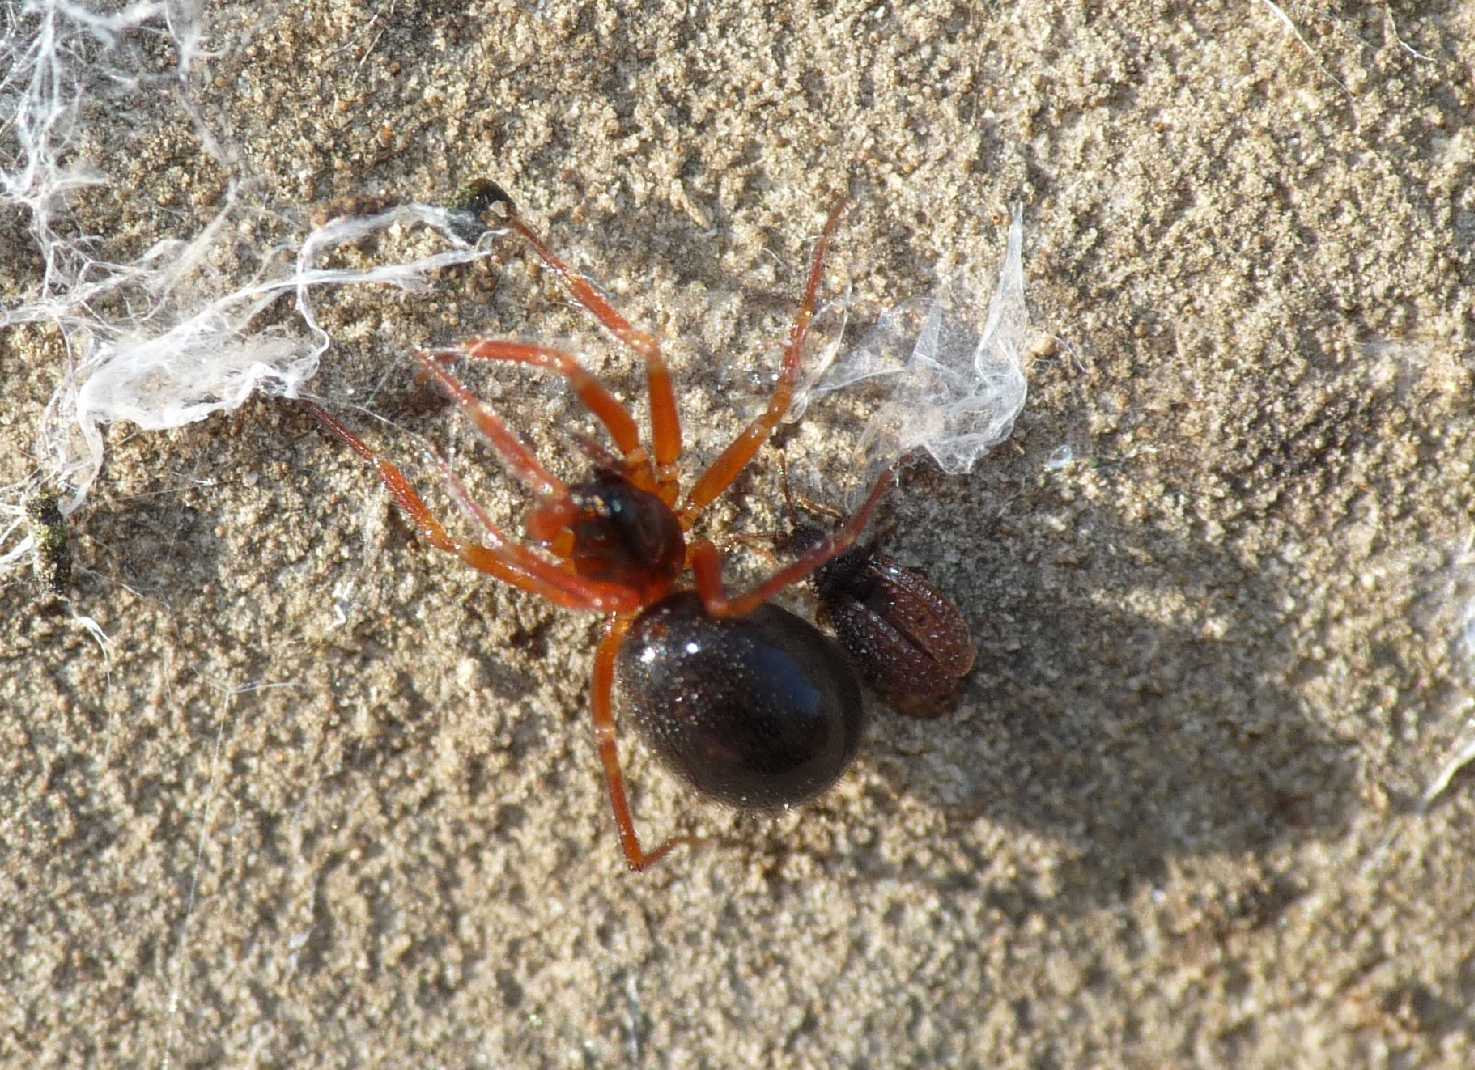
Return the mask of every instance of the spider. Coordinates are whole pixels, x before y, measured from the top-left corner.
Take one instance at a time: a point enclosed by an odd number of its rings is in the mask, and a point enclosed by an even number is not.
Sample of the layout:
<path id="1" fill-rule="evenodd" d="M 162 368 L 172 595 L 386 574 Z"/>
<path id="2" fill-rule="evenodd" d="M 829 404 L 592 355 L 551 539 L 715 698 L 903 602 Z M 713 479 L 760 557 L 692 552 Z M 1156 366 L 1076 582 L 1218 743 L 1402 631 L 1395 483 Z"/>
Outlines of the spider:
<path id="1" fill-rule="evenodd" d="M 674 836 L 650 851 L 643 848 L 634 826 L 616 741 L 615 696 L 657 754 L 698 791 L 738 807 L 793 806 L 830 786 L 856 754 L 864 717 L 860 688 L 840 649 L 813 626 L 769 601 L 854 544 L 894 478 L 884 471 L 855 515 L 762 583 L 739 595 L 725 592 L 720 553 L 708 539 L 687 540 L 695 521 L 755 457 L 790 406 L 828 251 L 847 201 L 835 201 L 812 257 L 807 283 L 784 350 L 781 373 L 766 407 L 682 494 L 679 483 L 682 436 L 671 375 L 656 338 L 629 323 L 591 284 L 567 266 L 524 220 L 508 195 L 494 183 L 482 182 L 466 202 L 476 217 L 499 208 L 501 224 L 524 240 L 580 306 L 645 364 L 650 411 L 650 445 L 643 443 L 635 419 L 570 352 L 535 344 L 475 338 L 449 351 L 416 353 L 420 364 L 452 397 L 536 500 L 525 523 L 531 545 L 505 536 L 443 461 L 446 484 L 457 503 L 481 527 L 479 543 L 452 537 L 397 466 L 377 453 L 336 417 L 312 402 L 304 403 L 322 425 L 375 467 L 391 495 L 429 542 L 482 572 L 566 608 L 610 615 L 594 659 L 591 706 L 597 746 L 625 860 L 632 871 L 644 870 L 693 837 Z M 596 464 L 590 480 L 570 486 L 550 473 L 506 423 L 453 375 L 447 364 L 458 358 L 526 365 L 563 377 L 611 438 L 616 454 L 588 441 L 584 447 Z M 692 587 L 680 584 L 690 570 Z"/>

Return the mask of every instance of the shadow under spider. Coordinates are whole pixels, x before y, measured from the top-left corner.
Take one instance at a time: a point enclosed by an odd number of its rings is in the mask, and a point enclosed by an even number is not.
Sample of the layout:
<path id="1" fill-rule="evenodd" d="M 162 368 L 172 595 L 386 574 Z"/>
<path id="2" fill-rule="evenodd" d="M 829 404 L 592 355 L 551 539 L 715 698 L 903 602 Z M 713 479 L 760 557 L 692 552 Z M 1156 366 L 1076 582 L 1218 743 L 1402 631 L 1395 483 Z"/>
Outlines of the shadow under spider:
<path id="1" fill-rule="evenodd" d="M 1021 545 L 1017 528 L 994 521 L 998 498 L 981 487 L 1001 480 L 997 467 L 951 487 L 945 477 L 909 481 L 920 496 L 946 498 L 950 528 L 974 533 L 974 578 L 968 587 L 943 585 L 973 625 L 979 660 L 957 711 L 937 721 L 909 722 L 872 700 L 872 727 L 860 757 L 893 789 L 941 810 L 963 836 L 938 848 L 938 861 L 890 872 L 861 857 L 853 863 L 865 873 L 949 887 L 979 888 L 984 860 L 971 856 L 965 830 L 979 817 L 1060 840 L 1071 859 L 1056 872 L 1059 895 L 1040 909 L 1085 910 L 1162 880 L 1168 858 L 1266 851 L 1279 841 L 1329 836 L 1344 824 L 1354 791 L 1353 771 L 1344 750 L 1299 698 L 1278 685 L 1295 657 L 1275 608 L 1285 592 L 1213 546 L 1127 520 L 1107 503 L 1091 508 L 1089 535 Z M 1124 609 L 1125 595 L 1146 589 L 1173 595 L 1182 628 Z M 857 820 L 871 821 L 886 836 L 887 798 L 872 792 Z M 1011 504 L 1008 515 L 1027 515 L 1051 488 L 1035 485 Z M 1045 453 L 1031 448 L 1032 459 L 1011 461 L 1028 486 Z M 919 560 L 903 543 L 894 550 L 903 561 Z M 1019 889 L 997 888 L 985 894 L 1022 895 Z M 1217 623 L 1211 638 L 1202 629 L 1211 617 Z"/>

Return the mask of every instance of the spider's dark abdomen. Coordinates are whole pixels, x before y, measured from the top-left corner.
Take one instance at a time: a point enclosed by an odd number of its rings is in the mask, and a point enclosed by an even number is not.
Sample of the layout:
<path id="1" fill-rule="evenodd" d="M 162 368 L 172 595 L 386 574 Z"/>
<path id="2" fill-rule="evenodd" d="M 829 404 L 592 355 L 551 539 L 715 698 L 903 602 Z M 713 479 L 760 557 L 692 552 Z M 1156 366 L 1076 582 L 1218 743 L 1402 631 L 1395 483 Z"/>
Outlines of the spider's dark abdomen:
<path id="1" fill-rule="evenodd" d="M 707 615 L 697 594 L 682 591 L 645 609 L 630 627 L 617 659 L 616 683 L 621 709 L 664 762 L 700 791 L 737 807 L 758 808 L 796 804 L 831 786 L 855 755 L 862 735 L 864 712 L 861 690 L 840 649 L 808 623 L 773 604 L 764 605 L 744 618 L 722 619 Z"/>

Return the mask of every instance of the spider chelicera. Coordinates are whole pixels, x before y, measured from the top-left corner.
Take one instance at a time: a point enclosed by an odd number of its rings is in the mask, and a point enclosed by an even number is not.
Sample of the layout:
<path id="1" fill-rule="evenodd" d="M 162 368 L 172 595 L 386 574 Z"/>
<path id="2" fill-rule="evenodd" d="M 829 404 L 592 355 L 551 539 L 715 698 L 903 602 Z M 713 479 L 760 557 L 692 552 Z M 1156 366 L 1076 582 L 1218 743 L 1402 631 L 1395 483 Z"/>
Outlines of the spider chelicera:
<path id="1" fill-rule="evenodd" d="M 615 697 L 659 756 L 698 791 L 738 807 L 784 807 L 812 797 L 835 781 L 857 751 L 864 715 L 860 688 L 841 650 L 813 626 L 768 601 L 854 544 L 894 478 L 884 471 L 852 517 L 765 581 L 738 596 L 725 593 L 719 552 L 710 541 L 686 537 L 703 510 L 723 492 L 760 450 L 790 406 L 827 256 L 845 204 L 843 197 L 833 206 L 815 250 L 805 290 L 784 350 L 782 370 L 765 408 L 682 495 L 677 477 L 683 439 L 670 372 L 655 337 L 631 325 L 593 286 L 558 258 L 523 219 L 506 193 L 488 181 L 471 198 L 477 213 L 500 209 L 501 223 L 524 240 L 579 304 L 646 365 L 652 440 L 647 448 L 632 415 L 567 351 L 521 342 L 473 339 L 454 350 L 416 354 L 422 368 L 450 394 L 536 500 L 526 524 L 531 546 L 503 535 L 447 466 L 444 473 L 453 498 L 481 527 L 479 542 L 451 536 L 399 469 L 318 404 L 304 403 L 322 425 L 373 465 L 394 499 L 431 544 L 485 573 L 566 608 L 611 615 L 595 656 L 591 703 L 597 743 L 623 851 L 630 869 L 643 870 L 692 837 L 676 837 L 647 852 L 635 832 L 616 744 Z M 458 358 L 525 364 L 561 376 L 606 430 L 618 454 L 590 445 L 596 468 L 588 481 L 569 486 L 548 471 L 513 431 L 452 374 L 447 364 Z M 679 582 L 689 568 L 694 588 L 684 590 Z"/>

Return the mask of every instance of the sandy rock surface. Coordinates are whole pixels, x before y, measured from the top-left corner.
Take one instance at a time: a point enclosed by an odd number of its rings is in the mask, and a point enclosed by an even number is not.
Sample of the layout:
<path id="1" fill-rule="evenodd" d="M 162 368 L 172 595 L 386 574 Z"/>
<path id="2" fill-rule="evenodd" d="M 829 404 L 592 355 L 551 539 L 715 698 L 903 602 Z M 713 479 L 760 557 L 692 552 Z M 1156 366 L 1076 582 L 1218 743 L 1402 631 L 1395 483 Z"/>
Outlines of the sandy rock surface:
<path id="1" fill-rule="evenodd" d="M 927 289 L 939 255 L 997 263 L 1014 203 L 1023 203 L 1028 299 L 1048 340 L 1029 354 L 1030 397 L 1010 440 L 962 478 L 914 468 L 890 508 L 892 554 L 927 570 L 969 617 L 980 657 L 959 709 L 928 724 L 876 711 L 860 760 L 838 788 L 798 812 L 762 819 L 703 804 L 626 738 L 637 823 L 650 843 L 675 830 L 723 839 L 638 877 L 624 873 L 587 722 L 588 670 L 601 625 L 483 579 L 417 539 L 367 468 L 290 402 L 268 397 L 172 431 L 109 428 L 106 465 L 70 525 L 75 575 L 59 600 L 22 569 L 0 584 L 0 1058 L 5 1066 L 698 1067 L 1471 1066 L 1475 1060 L 1471 777 L 1422 802 L 1468 731 L 1472 671 L 1460 642 L 1474 577 L 1471 458 L 1475 453 L 1475 9 L 1466 4 L 1285 3 L 1228 2 L 812 4 L 208 3 L 190 90 L 199 126 L 163 93 L 99 99 L 76 149 L 112 182 L 75 198 L 69 223 L 118 263 L 209 224 L 236 178 L 252 210 L 216 267 L 244 281 L 269 243 L 300 239 L 344 197 L 443 204 L 470 179 L 495 177 L 555 246 L 669 345 L 693 475 L 760 409 L 827 204 L 853 189 L 826 292 L 852 284 L 857 320 Z M 491 512 L 514 528 L 526 501 L 408 360 L 412 350 L 478 333 L 570 343 L 643 417 L 642 377 L 510 240 L 483 261 L 440 273 L 424 295 L 363 286 L 321 293 L 315 307 L 334 343 L 306 389 L 423 478 L 436 507 L 456 516 L 424 449 L 450 450 Z M 35 324 L 0 333 L 0 484 L 27 477 L 42 413 L 70 358 L 60 331 Z M 565 432 L 588 423 L 563 390 L 475 368 L 467 376 L 563 475 L 585 466 Z M 797 477 L 817 496 L 852 492 L 855 412 L 817 404 L 786 444 Z M 771 450 L 705 520 L 712 535 L 775 531 L 786 522 Z M 43 268 L 22 213 L 0 217 L 0 293 L 9 307 L 33 294 Z M 404 227 L 334 253 L 347 266 L 441 247 Z M 152 38 L 138 45 L 166 72 L 177 56 Z M 294 322 L 286 301 L 263 312 L 262 327 Z M 735 577 L 770 567 L 737 553 Z M 201 128 L 231 154 L 211 159 Z M 106 654 L 75 614 L 108 635 Z"/>

